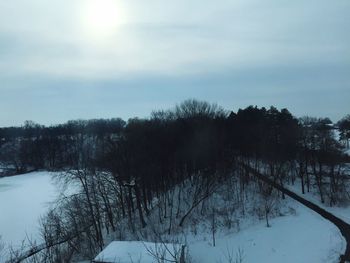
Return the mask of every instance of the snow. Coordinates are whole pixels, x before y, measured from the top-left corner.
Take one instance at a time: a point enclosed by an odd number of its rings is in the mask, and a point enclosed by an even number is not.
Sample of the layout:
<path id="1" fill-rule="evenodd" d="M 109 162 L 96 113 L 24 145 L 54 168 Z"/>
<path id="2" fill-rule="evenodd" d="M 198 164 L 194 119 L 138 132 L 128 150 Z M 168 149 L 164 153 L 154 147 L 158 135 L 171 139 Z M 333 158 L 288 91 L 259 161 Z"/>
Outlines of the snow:
<path id="1" fill-rule="evenodd" d="M 179 255 L 181 250 L 181 245 L 177 244 L 157 243 L 146 242 L 136 241 L 114 241 L 109 244 L 94 260 L 96 262 L 120 263 L 141 262 L 142 258 L 142 263 L 149 263 L 158 262 L 156 258 L 164 258 L 165 261 L 174 261 L 173 255 Z"/>
<path id="2" fill-rule="evenodd" d="M 276 218 L 271 220 L 272 227 L 267 228 L 263 222 L 243 230 L 235 234 L 223 235 L 217 238 L 215 247 L 213 247 L 210 241 L 197 241 L 193 240 L 188 246 L 191 258 L 194 263 L 226 263 L 230 262 L 229 257 L 233 258 L 233 263 L 241 255 L 244 263 L 268 262 L 273 263 L 277 262 L 290 263 L 309 263 L 332 262 L 338 262 L 339 255 L 344 252 L 346 243 L 339 230 L 331 223 L 312 211 L 293 201 L 290 201 L 296 209 L 296 215 Z M 211 240 L 209 236 L 207 240 Z"/>
<path id="3" fill-rule="evenodd" d="M 52 174 L 48 172 L 35 172 L 27 174 L 9 177 L 0 178 L 0 209 L 1 213 L 0 220 L 0 235 L 2 239 L 7 245 L 11 245 L 17 248 L 22 245 L 22 241 L 28 238 L 40 242 L 41 238 L 39 232 L 39 222 L 40 216 L 44 215 L 50 206 L 50 202 L 54 201 L 57 196 L 57 188 L 52 180 Z"/>

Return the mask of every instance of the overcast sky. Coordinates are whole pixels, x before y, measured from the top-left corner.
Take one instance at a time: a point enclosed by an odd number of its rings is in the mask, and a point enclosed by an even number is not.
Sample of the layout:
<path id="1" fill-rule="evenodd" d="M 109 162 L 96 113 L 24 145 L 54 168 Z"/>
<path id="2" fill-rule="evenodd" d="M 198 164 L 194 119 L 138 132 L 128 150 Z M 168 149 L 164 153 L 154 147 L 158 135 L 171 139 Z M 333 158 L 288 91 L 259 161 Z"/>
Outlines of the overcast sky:
<path id="1" fill-rule="evenodd" d="M 195 98 L 219 104 L 230 111 L 251 105 L 286 107 L 297 116 L 307 115 L 330 117 L 334 122 L 350 112 L 350 1 L 292 0 L 219 0 L 215 1 L 199 0 L 119 0 L 0 0 L 0 126 L 20 125 L 27 119 L 43 124 L 55 124 L 78 118 L 147 117 L 153 109 L 169 108 L 188 98 Z"/>

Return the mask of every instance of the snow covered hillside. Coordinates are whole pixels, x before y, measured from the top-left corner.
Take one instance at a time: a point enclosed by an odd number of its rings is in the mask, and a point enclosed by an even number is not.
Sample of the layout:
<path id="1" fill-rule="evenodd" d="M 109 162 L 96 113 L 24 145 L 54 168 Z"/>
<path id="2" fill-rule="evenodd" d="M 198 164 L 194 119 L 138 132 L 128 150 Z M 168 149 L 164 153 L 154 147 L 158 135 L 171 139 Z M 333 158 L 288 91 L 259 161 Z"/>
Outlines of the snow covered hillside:
<path id="1" fill-rule="evenodd" d="M 138 240 L 156 242 L 177 243 L 186 244 L 189 263 L 260 263 L 264 262 L 275 263 L 337 263 L 341 254 L 345 251 L 346 242 L 337 227 L 314 212 L 288 197 L 284 200 L 273 195 L 277 199 L 263 201 L 261 196 L 254 189 L 258 186 L 252 182 L 247 188 L 241 204 L 237 203 L 236 196 L 229 188 L 230 181 L 226 181 L 204 204 L 193 210 L 182 229 L 174 225 L 171 234 L 166 233 L 169 225 L 169 217 L 163 219 L 162 223 L 155 221 L 158 214 L 156 207 L 147 220 L 147 228 L 137 231 L 136 236 L 128 232 L 126 224 L 118 233 L 112 234 L 106 245 L 112 240 Z M 264 207 L 267 202 L 272 203 L 269 224 L 269 228 L 264 217 Z M 177 198 L 176 191 L 170 192 Z M 184 199 L 191 200 L 190 194 Z M 190 189 L 185 189 L 185 193 L 190 193 Z"/>
<path id="2" fill-rule="evenodd" d="M 289 201 L 290 205 L 295 208 L 296 214 L 275 218 L 271 220 L 271 227 L 267 228 L 265 224 L 261 222 L 244 229 L 237 233 L 222 233 L 217 239 L 215 248 L 212 245 L 209 234 L 202 234 L 201 240 L 197 237 L 191 237 L 192 241 L 189 241 L 189 251 L 192 262 L 197 263 L 201 262 L 206 263 L 228 263 L 232 262 L 253 263 L 261 262 L 278 263 L 327 263 L 338 262 L 338 258 L 345 248 L 345 241 L 338 230 L 335 226 L 312 211 L 293 201 Z"/>
<path id="3" fill-rule="evenodd" d="M 265 262 L 274 263 L 335 263 L 339 262 L 339 255 L 344 252 L 346 244 L 344 239 L 337 228 L 331 223 L 312 211 L 293 200 L 287 198 L 283 203 L 292 213 L 288 215 L 278 217 L 271 219 L 271 227 L 267 227 L 264 221 L 257 221 L 253 218 L 246 217 L 246 221 L 242 223 L 242 227 L 239 231 L 226 229 L 220 226 L 216 237 L 215 246 L 213 245 L 212 234 L 204 222 L 199 222 L 196 227 L 201 230 L 195 233 L 189 229 L 186 230 L 176 238 L 172 237 L 175 240 L 185 241 L 187 244 L 187 262 L 192 263 L 261 263 Z M 140 262 L 131 260 L 130 248 L 123 247 L 126 243 L 121 243 L 123 246 L 115 247 L 111 252 L 111 246 L 99 255 L 115 255 L 120 260 L 114 261 L 123 263 L 136 262 Z M 131 254 L 136 258 L 140 259 L 145 252 L 145 248 L 142 246 Z M 142 257 L 142 261 L 147 258 L 146 262 L 158 262 L 153 253 Z M 169 245 L 170 250 L 173 245 Z M 163 236 L 164 240 L 168 237 Z"/>

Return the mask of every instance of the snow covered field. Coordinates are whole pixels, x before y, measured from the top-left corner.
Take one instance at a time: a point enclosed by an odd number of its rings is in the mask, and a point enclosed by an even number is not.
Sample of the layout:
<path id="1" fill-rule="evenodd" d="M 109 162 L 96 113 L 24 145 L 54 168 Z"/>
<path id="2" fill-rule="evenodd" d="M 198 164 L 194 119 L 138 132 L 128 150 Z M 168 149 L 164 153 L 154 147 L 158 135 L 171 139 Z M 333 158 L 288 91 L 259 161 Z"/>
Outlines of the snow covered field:
<path id="1" fill-rule="evenodd" d="M 48 209 L 52 201 L 57 197 L 58 193 L 56 186 L 52 179 L 52 175 L 48 172 L 34 172 L 26 174 L 10 177 L 0 178 L 0 236 L 2 236 L 2 241 L 9 245 L 16 247 L 20 246 L 23 240 L 28 236 L 30 239 L 40 241 L 39 226 L 39 219 Z"/>

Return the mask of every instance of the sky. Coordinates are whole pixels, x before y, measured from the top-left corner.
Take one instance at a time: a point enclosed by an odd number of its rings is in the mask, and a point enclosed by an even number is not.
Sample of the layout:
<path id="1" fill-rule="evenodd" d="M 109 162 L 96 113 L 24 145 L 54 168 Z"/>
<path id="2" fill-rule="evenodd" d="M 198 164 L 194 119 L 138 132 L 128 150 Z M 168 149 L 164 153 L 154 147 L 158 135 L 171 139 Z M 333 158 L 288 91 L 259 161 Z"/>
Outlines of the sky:
<path id="1" fill-rule="evenodd" d="M 281 0 L 216 0 L 179 0 L 175 1 L 153 0 L 0 0 L 0 126 L 22 125 L 26 119 L 47 125 L 62 123 L 72 119 L 108 118 L 120 117 L 126 120 L 132 117 L 148 117 L 153 110 L 170 108 L 186 99 L 193 98 L 219 104 L 226 109 L 236 111 L 251 105 L 282 108 L 287 108 L 298 117 L 306 115 L 331 118 L 335 122 L 350 112 L 350 1 L 346 0 L 297 0 L 293 1 Z"/>

